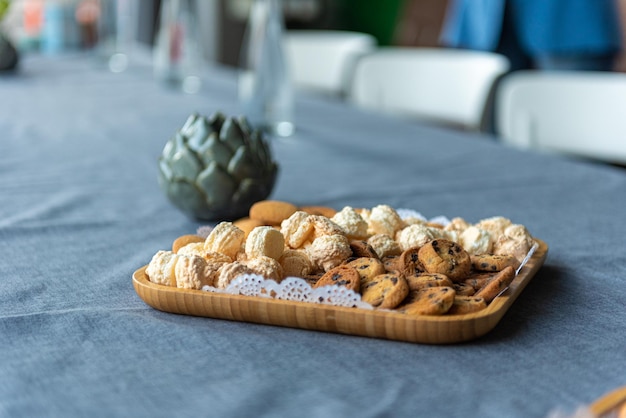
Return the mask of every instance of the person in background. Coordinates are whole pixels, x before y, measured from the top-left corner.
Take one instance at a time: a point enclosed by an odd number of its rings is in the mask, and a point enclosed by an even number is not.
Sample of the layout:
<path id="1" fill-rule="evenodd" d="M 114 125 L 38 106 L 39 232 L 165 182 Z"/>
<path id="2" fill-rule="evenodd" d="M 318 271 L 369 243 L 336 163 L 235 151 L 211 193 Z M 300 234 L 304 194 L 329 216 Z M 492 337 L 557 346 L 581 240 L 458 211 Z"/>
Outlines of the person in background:
<path id="1" fill-rule="evenodd" d="M 524 69 L 561 70 L 626 71 L 626 22 L 626 0 L 450 0 L 442 32 L 442 45 L 452 47 L 499 52 L 508 57 L 511 63 L 511 71 Z"/>

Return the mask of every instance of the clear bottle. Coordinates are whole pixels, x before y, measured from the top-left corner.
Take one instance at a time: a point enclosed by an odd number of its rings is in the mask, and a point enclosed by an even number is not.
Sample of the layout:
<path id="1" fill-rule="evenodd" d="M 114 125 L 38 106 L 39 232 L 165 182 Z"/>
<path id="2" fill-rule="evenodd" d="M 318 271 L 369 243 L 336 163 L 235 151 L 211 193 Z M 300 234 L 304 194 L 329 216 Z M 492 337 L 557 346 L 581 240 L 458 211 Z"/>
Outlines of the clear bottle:
<path id="1" fill-rule="evenodd" d="M 181 89 L 187 93 L 197 93 L 201 86 L 200 72 L 201 68 L 201 55 L 196 17 L 197 9 L 195 0 L 162 0 L 161 5 L 159 26 L 154 53 L 154 72 L 156 79 L 164 83 Z"/>
<path id="2" fill-rule="evenodd" d="M 252 125 L 274 135 L 285 137 L 292 135 L 295 129 L 293 118 L 293 95 L 291 81 L 283 46 L 284 24 L 280 0 L 254 0 L 251 6 L 248 24 L 241 48 L 240 70 L 239 77 L 239 99 L 242 110 Z"/>

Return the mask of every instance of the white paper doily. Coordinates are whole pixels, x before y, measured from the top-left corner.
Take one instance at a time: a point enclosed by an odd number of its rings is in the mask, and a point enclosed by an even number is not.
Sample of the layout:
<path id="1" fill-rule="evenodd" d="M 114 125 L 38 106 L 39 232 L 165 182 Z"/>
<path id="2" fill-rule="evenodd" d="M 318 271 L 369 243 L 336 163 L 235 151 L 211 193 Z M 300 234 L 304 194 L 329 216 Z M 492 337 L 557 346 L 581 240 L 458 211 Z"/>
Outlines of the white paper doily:
<path id="1" fill-rule="evenodd" d="M 356 307 L 364 309 L 374 309 L 371 305 L 361 300 L 360 294 L 348 289 L 344 286 L 332 285 L 313 289 L 304 279 L 296 277 L 287 277 L 279 283 L 257 274 L 244 274 L 234 279 L 226 289 L 220 289 L 209 286 L 203 286 L 203 291 L 269 298 L 284 300 L 323 304 L 348 307 Z"/>

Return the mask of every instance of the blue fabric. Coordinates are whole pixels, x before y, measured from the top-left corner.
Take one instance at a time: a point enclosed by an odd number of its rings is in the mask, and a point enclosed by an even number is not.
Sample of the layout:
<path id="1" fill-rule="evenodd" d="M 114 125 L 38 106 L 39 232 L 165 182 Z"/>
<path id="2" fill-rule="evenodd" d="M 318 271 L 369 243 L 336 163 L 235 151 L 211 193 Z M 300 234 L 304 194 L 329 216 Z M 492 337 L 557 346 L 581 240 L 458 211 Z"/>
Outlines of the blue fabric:
<path id="1" fill-rule="evenodd" d="M 620 36 L 619 23 L 613 0 L 507 0 L 488 0 L 452 0 L 442 37 L 445 43 L 452 46 L 481 50 L 495 51 L 502 29 L 505 5 L 509 7 L 516 33 L 525 52 L 531 55 L 542 54 L 557 54 L 590 53 L 599 54 L 613 52 L 620 48 Z"/>
<path id="2" fill-rule="evenodd" d="M 155 84 L 150 66 L 134 62 L 126 73 L 112 74 L 86 57 L 25 57 L 19 75 L 0 78 L 0 417 L 20 418 L 43 417 L 153 417 L 302 417 L 418 417 L 543 418 L 556 407 L 571 411 L 626 383 L 626 313 L 626 224 L 622 219 L 626 204 L 626 172 L 615 168 L 507 148 L 488 137 L 445 130 L 364 112 L 321 97 L 297 96 L 295 136 L 271 142 L 281 169 L 272 198 L 308 205 L 371 207 L 378 204 L 417 209 L 427 216 L 461 216 L 471 222 L 499 214 L 521 223 L 550 246 L 547 262 L 492 331 L 478 339 L 464 344 L 424 345 L 171 314 L 149 308 L 134 291 L 130 276 L 160 249 L 167 249 L 177 236 L 195 232 L 200 223 L 188 219 L 169 203 L 157 186 L 157 159 L 165 143 L 193 111 L 208 115 L 217 110 L 237 115 L 236 73 L 226 68 L 207 68 L 201 93 L 190 96 Z"/>

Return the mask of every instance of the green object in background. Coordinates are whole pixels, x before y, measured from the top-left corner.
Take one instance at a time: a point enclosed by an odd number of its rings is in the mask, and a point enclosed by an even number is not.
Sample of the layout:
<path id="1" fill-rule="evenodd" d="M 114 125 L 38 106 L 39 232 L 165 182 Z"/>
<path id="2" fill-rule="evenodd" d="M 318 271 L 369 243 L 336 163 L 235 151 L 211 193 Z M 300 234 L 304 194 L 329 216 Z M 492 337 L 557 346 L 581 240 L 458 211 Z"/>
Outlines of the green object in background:
<path id="1" fill-rule="evenodd" d="M 341 0 L 340 15 L 341 25 L 347 30 L 369 33 L 377 38 L 379 45 L 383 46 L 392 45 L 394 34 L 399 15 L 404 4 L 404 0 L 359 0 L 358 2 L 353 0 Z"/>
<path id="2" fill-rule="evenodd" d="M 252 204 L 269 196 L 274 186 L 279 166 L 272 159 L 270 148 L 261 131 L 251 128 L 245 117 L 233 118 L 218 112 L 207 118 L 193 113 L 182 128 L 167 142 L 159 159 L 159 185 L 173 205 L 193 219 L 202 220 L 233 220 L 246 216 Z"/>
<path id="3" fill-rule="evenodd" d="M 2 19 L 9 7 L 9 0 L 0 0 L 0 20 Z"/>

